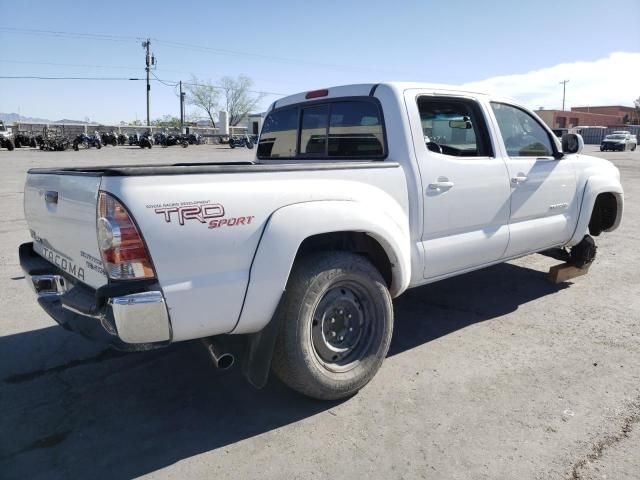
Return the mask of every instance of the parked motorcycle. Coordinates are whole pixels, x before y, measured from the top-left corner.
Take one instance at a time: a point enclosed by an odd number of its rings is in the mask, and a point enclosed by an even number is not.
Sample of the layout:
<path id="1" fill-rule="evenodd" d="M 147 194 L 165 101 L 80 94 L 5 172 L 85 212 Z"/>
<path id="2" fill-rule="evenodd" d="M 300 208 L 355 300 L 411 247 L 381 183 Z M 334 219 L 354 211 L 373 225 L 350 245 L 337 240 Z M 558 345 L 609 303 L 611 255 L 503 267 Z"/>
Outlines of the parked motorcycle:
<path id="1" fill-rule="evenodd" d="M 102 149 L 102 143 L 100 134 L 96 131 L 93 135 L 88 135 L 84 133 L 77 136 L 74 140 L 73 145 L 73 149 L 77 151 L 81 148 L 87 149 L 93 147 L 97 149 Z"/>
<path id="2" fill-rule="evenodd" d="M 14 144 L 16 148 L 24 147 L 28 147 L 37 148 L 38 144 L 35 136 L 31 132 L 21 131 L 23 132 L 18 132 L 15 136 L 14 140 Z"/>
<path id="3" fill-rule="evenodd" d="M 229 138 L 229 146 L 233 149 L 239 147 L 245 147 L 249 149 L 253 149 L 254 143 L 252 139 L 247 135 L 241 136 L 233 136 Z"/>
<path id="4" fill-rule="evenodd" d="M 127 145 L 129 142 L 129 136 L 125 133 L 120 133 L 117 138 L 118 145 Z"/>
<path id="5" fill-rule="evenodd" d="M 154 143 L 155 143 L 154 138 L 150 132 L 146 132 L 141 136 L 139 136 L 138 142 L 137 144 L 142 148 L 147 148 L 151 149 Z M 138 135 L 137 132 L 136 135 Z"/>
<path id="6" fill-rule="evenodd" d="M 179 135 L 170 134 L 165 132 L 162 132 L 157 135 L 156 139 L 156 143 L 158 143 L 165 148 L 170 146 L 179 145 L 185 148 L 189 146 L 188 140 Z"/>
<path id="7" fill-rule="evenodd" d="M 117 146 L 118 144 L 118 138 L 116 133 L 112 131 L 113 132 L 100 132 L 101 140 L 103 145 L 105 146 L 109 145 L 113 146 Z"/>
<path id="8" fill-rule="evenodd" d="M 183 139 L 187 140 L 190 145 L 199 145 L 203 143 L 203 140 L 200 134 L 196 133 L 191 133 L 183 135 L 182 136 Z"/>

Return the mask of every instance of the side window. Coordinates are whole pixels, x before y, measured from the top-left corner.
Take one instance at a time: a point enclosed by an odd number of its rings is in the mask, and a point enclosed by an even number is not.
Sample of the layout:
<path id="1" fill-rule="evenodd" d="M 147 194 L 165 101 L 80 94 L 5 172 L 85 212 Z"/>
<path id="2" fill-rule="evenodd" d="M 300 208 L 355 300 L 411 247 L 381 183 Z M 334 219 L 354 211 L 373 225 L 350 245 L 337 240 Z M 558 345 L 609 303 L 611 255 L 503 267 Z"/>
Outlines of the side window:
<path id="1" fill-rule="evenodd" d="M 477 103 L 471 100 L 424 96 L 418 98 L 418 104 L 425 144 L 430 151 L 456 157 L 478 157 L 493 156 L 486 124 L 481 110 Z"/>
<path id="2" fill-rule="evenodd" d="M 547 131 L 541 126 L 537 120 L 525 111 L 510 105 L 494 102 L 490 102 L 497 121 L 507 152 L 509 156 L 549 156 L 553 155 L 553 148 Z"/>
<path id="3" fill-rule="evenodd" d="M 287 108 L 270 113 L 266 118 L 263 126 L 257 150 L 258 158 L 266 159 L 273 158 L 294 158 L 296 154 L 297 128 L 298 126 L 298 108 Z"/>
<path id="4" fill-rule="evenodd" d="M 384 152 L 384 141 L 382 123 L 377 105 L 371 102 L 350 101 L 332 103 L 331 108 L 331 113 L 329 129 L 329 135 L 328 156 L 333 157 L 363 157 L 382 156 Z"/>

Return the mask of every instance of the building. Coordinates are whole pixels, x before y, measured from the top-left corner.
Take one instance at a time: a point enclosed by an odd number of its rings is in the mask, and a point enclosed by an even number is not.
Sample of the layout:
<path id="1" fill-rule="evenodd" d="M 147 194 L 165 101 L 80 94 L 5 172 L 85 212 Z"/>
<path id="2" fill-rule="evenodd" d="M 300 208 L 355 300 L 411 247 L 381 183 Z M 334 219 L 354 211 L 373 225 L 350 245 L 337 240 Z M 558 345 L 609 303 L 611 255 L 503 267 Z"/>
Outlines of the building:
<path id="1" fill-rule="evenodd" d="M 595 106 L 591 107 L 572 107 L 570 111 L 556 110 L 548 110 L 540 109 L 535 112 L 549 127 L 554 129 L 569 128 L 579 126 L 588 126 L 621 127 L 628 123 L 639 123 L 639 120 L 635 118 L 637 114 L 634 108 L 623 106 Z"/>

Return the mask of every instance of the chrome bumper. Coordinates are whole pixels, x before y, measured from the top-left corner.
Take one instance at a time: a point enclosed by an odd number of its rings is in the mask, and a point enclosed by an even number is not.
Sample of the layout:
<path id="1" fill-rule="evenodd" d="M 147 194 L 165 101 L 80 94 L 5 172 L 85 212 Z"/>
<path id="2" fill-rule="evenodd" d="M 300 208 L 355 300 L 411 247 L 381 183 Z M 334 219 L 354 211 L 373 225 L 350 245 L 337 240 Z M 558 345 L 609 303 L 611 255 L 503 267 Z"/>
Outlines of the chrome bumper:
<path id="1" fill-rule="evenodd" d="M 145 343 L 171 340 L 171 334 L 167 309 L 163 295 L 160 291 L 150 291 L 111 298 L 107 301 L 111 307 L 118 335 L 125 343 Z"/>
<path id="2" fill-rule="evenodd" d="M 20 247 L 20 260 L 27 282 L 35 293 L 42 308 L 60 325 L 70 330 L 75 331 L 93 340 L 104 341 L 120 349 L 133 350 L 153 348 L 169 343 L 172 337 L 169 314 L 165 300 L 157 282 L 148 282 L 142 286 L 133 282 L 118 284 L 110 284 L 95 290 L 81 284 L 70 281 L 58 272 L 56 267 L 32 251 L 31 244 L 25 244 Z"/>

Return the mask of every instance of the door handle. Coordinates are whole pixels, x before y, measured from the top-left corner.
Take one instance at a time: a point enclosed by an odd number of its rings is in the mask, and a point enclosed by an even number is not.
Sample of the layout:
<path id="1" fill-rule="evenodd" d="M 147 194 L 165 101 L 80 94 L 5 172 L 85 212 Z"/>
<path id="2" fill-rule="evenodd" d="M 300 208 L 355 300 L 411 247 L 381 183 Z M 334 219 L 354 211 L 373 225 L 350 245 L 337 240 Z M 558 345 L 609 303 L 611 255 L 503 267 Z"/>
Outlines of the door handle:
<path id="1" fill-rule="evenodd" d="M 511 178 L 511 183 L 516 185 L 519 184 L 524 183 L 527 179 L 528 177 L 524 175 L 518 175 L 516 176 Z"/>
<path id="2" fill-rule="evenodd" d="M 428 189 L 433 190 L 440 190 L 449 189 L 453 187 L 455 183 L 448 181 L 439 181 L 432 183 L 428 184 Z"/>

